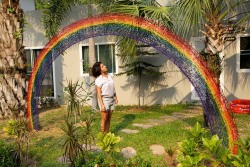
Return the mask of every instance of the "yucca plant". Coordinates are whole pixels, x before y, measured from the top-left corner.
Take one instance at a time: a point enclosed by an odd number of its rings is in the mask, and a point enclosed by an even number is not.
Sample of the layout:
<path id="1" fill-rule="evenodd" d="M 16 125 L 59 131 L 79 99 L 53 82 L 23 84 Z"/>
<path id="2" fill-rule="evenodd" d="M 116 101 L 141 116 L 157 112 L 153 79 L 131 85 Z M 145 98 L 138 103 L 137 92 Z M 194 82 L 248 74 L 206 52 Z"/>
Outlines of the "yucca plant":
<path id="1" fill-rule="evenodd" d="M 79 137 L 77 133 L 78 127 L 74 126 L 74 124 L 67 119 L 66 118 L 65 125 L 63 128 L 61 128 L 65 134 L 64 140 L 63 144 L 64 154 L 63 153 L 65 159 L 63 160 L 69 160 L 71 164 L 71 166 L 75 166 L 76 159 L 81 155 L 85 156 L 84 155 L 84 152 L 82 148 L 82 146 L 79 141 Z"/>
<path id="2" fill-rule="evenodd" d="M 75 122 L 75 124 L 77 120 L 76 116 L 79 115 L 81 115 L 81 106 L 83 106 L 86 102 L 90 100 L 92 96 L 92 92 L 90 91 L 85 90 L 83 87 L 84 83 L 79 83 L 78 79 L 74 84 L 72 80 L 67 80 L 67 84 L 64 89 L 65 101 L 66 99 L 67 104 L 68 118 L 70 118 L 72 114 L 74 114 Z M 87 86 L 89 86 L 88 84 Z"/>
<path id="3" fill-rule="evenodd" d="M 82 135 L 83 142 L 85 146 L 86 150 L 88 147 L 90 150 L 92 145 L 95 141 L 95 134 L 94 136 L 92 125 L 94 120 L 95 120 L 92 114 L 92 113 L 89 115 L 85 115 L 81 124 L 83 128 L 83 137 Z"/>

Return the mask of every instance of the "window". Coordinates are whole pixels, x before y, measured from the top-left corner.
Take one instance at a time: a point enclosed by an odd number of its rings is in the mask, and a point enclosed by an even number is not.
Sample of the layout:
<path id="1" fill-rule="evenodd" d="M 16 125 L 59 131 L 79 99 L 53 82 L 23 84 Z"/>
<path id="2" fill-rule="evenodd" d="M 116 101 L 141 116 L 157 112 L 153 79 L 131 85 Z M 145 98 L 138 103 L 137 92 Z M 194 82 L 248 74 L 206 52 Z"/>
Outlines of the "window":
<path id="1" fill-rule="evenodd" d="M 53 97 L 55 97 L 54 86 L 54 84 L 53 77 L 54 79 L 53 70 L 54 72 L 53 68 L 54 64 L 53 62 L 51 67 L 50 65 L 50 69 L 47 72 L 44 78 L 42 83 L 41 92 L 40 96 Z M 40 48 L 25 48 L 25 54 L 27 62 L 28 67 L 27 68 L 27 75 L 29 78 L 32 71 L 32 68 L 34 65 L 36 59 L 42 49 Z"/>
<path id="2" fill-rule="evenodd" d="M 244 35 L 240 35 L 242 36 L 238 36 L 237 41 L 238 56 L 237 57 L 237 71 L 240 72 L 250 72 L 250 36 Z"/>
<path id="3" fill-rule="evenodd" d="M 109 73 L 116 73 L 117 71 L 116 59 L 115 52 L 115 44 L 96 44 L 95 47 L 95 52 L 96 60 L 99 61 L 100 61 L 107 66 L 108 72 Z M 88 75 L 89 63 L 89 47 L 80 45 L 81 64 L 81 74 L 86 75 Z"/>

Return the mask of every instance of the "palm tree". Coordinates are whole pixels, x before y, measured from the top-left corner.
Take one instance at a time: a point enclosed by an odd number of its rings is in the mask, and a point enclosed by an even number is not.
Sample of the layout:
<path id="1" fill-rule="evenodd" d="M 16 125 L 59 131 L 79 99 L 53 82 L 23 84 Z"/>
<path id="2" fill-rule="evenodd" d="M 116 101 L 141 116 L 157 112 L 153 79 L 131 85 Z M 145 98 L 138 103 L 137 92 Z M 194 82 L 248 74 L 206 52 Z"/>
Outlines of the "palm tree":
<path id="1" fill-rule="evenodd" d="M 50 0 L 44 1 L 40 0 L 36 0 L 37 7 L 42 10 L 42 16 L 44 28 L 46 33 L 46 37 L 49 39 L 53 37 L 59 30 L 62 22 L 69 13 L 70 11 L 71 13 L 72 6 L 83 5 L 87 5 L 88 17 L 92 17 L 93 13 L 92 11 L 93 5 L 95 1 L 89 0 Z M 95 46 L 94 39 L 95 38 L 90 38 L 89 41 L 89 63 L 91 67 L 95 62 L 96 62 L 94 44 Z"/>
<path id="2" fill-rule="evenodd" d="M 137 16 L 142 17 L 153 20 L 157 23 L 160 23 L 165 25 L 170 28 L 172 27 L 172 23 L 169 16 L 170 16 L 170 8 L 166 6 L 162 6 L 156 1 L 158 0 L 117 0 L 106 7 L 104 12 L 111 13 L 113 12 L 116 13 L 128 14 Z M 122 37 L 118 37 L 117 39 L 117 43 L 120 57 L 122 64 L 132 63 L 136 58 L 137 54 L 136 53 L 136 46 L 139 45 L 135 40 L 128 38 Z"/>
<path id="3" fill-rule="evenodd" d="M 218 87 L 220 84 L 219 78 L 222 71 L 221 63 L 222 59 L 219 54 L 223 51 L 223 46 L 226 42 L 225 37 L 244 31 L 243 25 L 249 16 L 250 12 L 248 8 L 250 4 L 250 0 L 185 0 L 179 0 L 173 5 L 172 9 L 173 17 L 175 17 L 174 28 L 176 32 L 187 39 L 195 33 L 201 32 L 204 36 L 204 40 L 205 48 L 202 54 L 207 62 L 210 69 L 214 74 L 214 78 Z"/>
<path id="4" fill-rule="evenodd" d="M 92 17 L 93 13 L 92 11 L 93 9 L 93 4 L 97 2 L 96 1 L 88 0 L 51 0 L 45 1 L 37 0 L 37 3 L 39 7 L 42 11 L 42 15 L 44 27 L 45 28 L 46 36 L 49 40 L 51 38 L 58 32 L 62 22 L 64 18 L 68 15 L 71 10 L 71 7 L 74 6 L 81 4 L 82 5 L 87 5 L 88 15 L 88 17 Z M 89 48 L 88 61 L 89 59 L 88 66 L 91 67 L 96 62 L 95 49 L 95 45 L 94 38 L 92 37 L 90 38 L 89 39 Z M 95 94 L 92 99 L 92 105 L 93 109 L 95 109 L 97 105 L 97 100 Z M 90 76 L 90 82 L 93 82 L 94 78 Z M 95 91 L 92 92 L 95 93 Z"/>
<path id="5" fill-rule="evenodd" d="M 219 80 L 222 69 L 221 63 L 223 60 L 220 55 L 224 48 L 223 47 L 226 41 L 225 37 L 234 35 L 244 30 L 243 25 L 249 16 L 249 10 L 250 0 L 185 0 L 179 0 L 174 4 L 172 8 L 173 18 L 176 18 L 174 24 L 174 28 L 177 33 L 184 37 L 188 39 L 191 35 L 197 35 L 199 31 L 203 34 L 204 38 L 205 49 L 201 54 L 206 61 L 208 66 L 207 66 L 214 75 L 214 79 L 218 87 L 220 87 L 220 80 Z M 207 117 L 204 113 L 205 126 L 208 126 Z"/>
<path id="6" fill-rule="evenodd" d="M 24 52 L 23 41 L 23 35 L 22 35 L 24 24 L 23 11 L 20 7 L 19 0 L 0 0 L 0 24 L 1 22 L 0 31 L 0 76 L 0 117 L 7 117 L 13 114 L 13 110 L 18 111 L 18 115 L 26 114 L 25 109 L 26 102 L 25 98 L 26 94 L 26 80 L 26 61 Z"/>

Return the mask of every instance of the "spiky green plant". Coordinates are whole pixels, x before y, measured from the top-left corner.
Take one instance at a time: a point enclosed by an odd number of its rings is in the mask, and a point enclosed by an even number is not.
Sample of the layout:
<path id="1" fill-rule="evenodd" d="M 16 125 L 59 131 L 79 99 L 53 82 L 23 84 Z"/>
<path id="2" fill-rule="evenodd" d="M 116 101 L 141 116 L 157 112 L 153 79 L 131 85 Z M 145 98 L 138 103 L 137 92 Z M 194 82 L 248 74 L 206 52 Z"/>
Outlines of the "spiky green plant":
<path id="1" fill-rule="evenodd" d="M 82 146 L 79 141 L 79 137 L 77 133 L 77 131 L 78 127 L 74 126 L 74 124 L 67 119 L 65 122 L 65 125 L 61 128 L 63 131 L 65 135 L 63 144 L 64 154 L 63 153 L 65 160 L 68 158 L 72 166 L 75 166 L 75 162 L 77 158 L 81 155 L 84 155 L 84 150 L 83 152 Z"/>
<path id="2" fill-rule="evenodd" d="M 77 115 L 81 115 L 81 106 L 83 106 L 88 101 L 89 101 L 92 96 L 92 92 L 83 88 L 83 82 L 81 83 L 77 80 L 74 84 L 72 80 L 67 80 L 67 84 L 64 89 L 64 96 L 67 103 L 68 118 L 70 118 L 72 114 L 74 114 L 75 122 L 76 124 L 77 119 Z"/>

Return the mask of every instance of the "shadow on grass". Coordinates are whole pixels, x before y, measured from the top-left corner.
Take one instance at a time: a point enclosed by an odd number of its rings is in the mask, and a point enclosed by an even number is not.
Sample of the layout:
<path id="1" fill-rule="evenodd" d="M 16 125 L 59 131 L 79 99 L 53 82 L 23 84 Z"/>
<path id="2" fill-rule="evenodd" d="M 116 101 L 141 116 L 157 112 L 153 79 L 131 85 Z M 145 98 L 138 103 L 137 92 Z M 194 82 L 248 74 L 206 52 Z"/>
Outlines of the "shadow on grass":
<path id="1" fill-rule="evenodd" d="M 130 125 L 132 121 L 136 118 L 135 114 L 127 114 L 123 116 L 123 120 L 119 123 L 116 125 L 115 124 L 115 128 L 111 131 L 114 133 L 116 133 L 122 129 L 123 129 L 129 125 Z"/>

